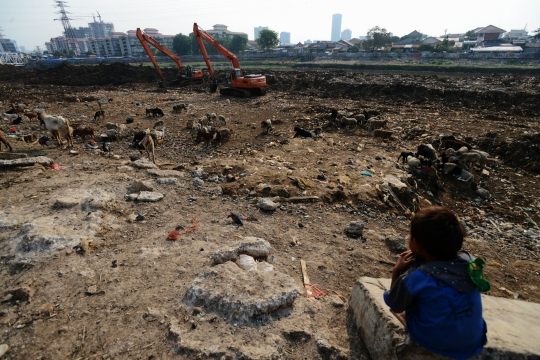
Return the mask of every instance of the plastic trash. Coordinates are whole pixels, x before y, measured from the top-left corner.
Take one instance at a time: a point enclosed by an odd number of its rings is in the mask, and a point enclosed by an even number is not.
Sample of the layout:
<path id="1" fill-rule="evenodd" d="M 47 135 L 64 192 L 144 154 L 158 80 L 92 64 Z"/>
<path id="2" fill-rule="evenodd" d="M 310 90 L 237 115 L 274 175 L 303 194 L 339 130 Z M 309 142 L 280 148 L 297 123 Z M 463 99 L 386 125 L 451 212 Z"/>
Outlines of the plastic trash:
<path id="1" fill-rule="evenodd" d="M 249 271 L 257 271 L 257 263 L 254 258 L 248 255 L 240 254 L 238 262 L 238 266 L 244 270 Z"/>
<path id="2" fill-rule="evenodd" d="M 370 172 L 366 170 L 362 170 L 361 173 L 361 175 L 372 177 L 374 176 L 370 173 Z"/>

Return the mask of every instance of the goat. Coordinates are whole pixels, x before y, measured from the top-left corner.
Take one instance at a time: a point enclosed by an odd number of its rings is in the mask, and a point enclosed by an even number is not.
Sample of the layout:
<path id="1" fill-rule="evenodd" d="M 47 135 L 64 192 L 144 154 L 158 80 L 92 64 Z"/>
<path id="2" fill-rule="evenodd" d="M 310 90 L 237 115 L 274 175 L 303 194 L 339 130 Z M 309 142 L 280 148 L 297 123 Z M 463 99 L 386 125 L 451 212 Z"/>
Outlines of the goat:
<path id="1" fill-rule="evenodd" d="M 435 150 L 431 144 L 422 144 L 418 146 L 417 151 L 417 155 L 420 156 L 431 159 L 432 160 L 436 160 L 438 159 L 437 154 Z"/>
<path id="2" fill-rule="evenodd" d="M 134 118 L 133 118 L 129 117 L 131 118 L 126 118 L 126 123 L 129 123 L 127 124 L 132 123 L 134 122 Z"/>
<path id="3" fill-rule="evenodd" d="M 151 110 L 153 110 L 153 117 L 163 117 L 164 115 L 163 109 L 162 111 L 161 109 L 156 107 L 156 108 Z"/>
<path id="4" fill-rule="evenodd" d="M 200 131 L 202 131 L 203 127 L 200 123 L 197 123 L 193 125 L 190 132 L 192 135 L 196 134 Z"/>
<path id="5" fill-rule="evenodd" d="M 152 161 L 155 165 L 155 155 L 154 151 L 155 147 L 154 140 L 152 134 L 148 131 L 144 133 L 146 134 L 145 135 L 142 140 L 138 143 L 139 147 L 141 146 L 146 150 L 148 158 L 150 159 L 150 150 L 152 154 Z"/>
<path id="6" fill-rule="evenodd" d="M 353 127 L 353 128 L 357 126 L 357 120 L 354 118 L 343 117 L 342 120 L 341 118 L 343 124 L 347 127 Z"/>
<path id="7" fill-rule="evenodd" d="M 17 107 L 13 104 L 11 104 L 12 108 L 5 113 L 8 114 L 14 114 L 23 113 L 24 111 L 24 107 L 21 107 L 17 106 Z"/>
<path id="8" fill-rule="evenodd" d="M 445 174 L 450 174 L 456 176 L 459 180 L 467 182 L 474 182 L 474 176 L 469 172 L 465 170 L 460 166 L 457 165 L 453 163 L 447 163 L 446 165 L 445 163 L 443 170 Z"/>
<path id="9" fill-rule="evenodd" d="M 185 104 L 184 103 L 180 104 L 173 106 L 173 111 L 176 112 L 181 112 L 182 110 L 186 110 L 187 112 L 187 105 L 189 104 Z"/>
<path id="10" fill-rule="evenodd" d="M 458 156 L 454 156 L 449 159 L 450 162 L 456 162 L 461 165 L 465 166 L 469 169 L 473 168 L 475 163 L 479 162 L 481 158 L 481 155 L 477 153 L 473 152 L 467 152 L 469 153 L 465 153 Z M 486 156 L 486 160 L 487 162 L 487 158 Z"/>
<path id="11" fill-rule="evenodd" d="M 1 149 L 1 143 L 4 143 L 6 147 L 10 149 L 10 152 L 13 152 L 13 149 L 9 142 L 7 140 L 3 132 L 0 129 L 0 151 Z"/>
<path id="12" fill-rule="evenodd" d="M 272 127 L 272 123 L 271 119 L 269 119 L 261 121 L 261 127 L 266 134 L 267 134 L 274 129 Z"/>
<path id="13" fill-rule="evenodd" d="M 154 124 L 153 129 L 155 129 L 159 127 L 163 127 L 164 126 L 164 122 L 165 121 L 162 120 L 158 121 Z"/>
<path id="14" fill-rule="evenodd" d="M 316 133 L 311 131 L 305 130 L 297 126 L 294 127 L 295 134 L 293 137 L 293 138 L 302 137 L 311 138 L 315 138 L 317 137 Z"/>
<path id="15" fill-rule="evenodd" d="M 199 141 L 203 140 L 206 142 L 206 146 L 208 146 L 210 142 L 215 141 L 221 141 L 221 135 L 219 131 L 213 130 L 208 132 L 199 131 L 197 134 L 197 139 L 195 140 Z"/>
<path id="16" fill-rule="evenodd" d="M 207 113 L 206 116 L 208 122 L 213 121 L 215 121 L 217 117 L 215 113 Z"/>
<path id="17" fill-rule="evenodd" d="M 375 138 L 379 137 L 383 139 L 389 139 L 392 137 L 393 133 L 392 131 L 386 130 L 377 129 L 373 131 L 373 137 Z"/>
<path id="18" fill-rule="evenodd" d="M 94 121 L 98 119 L 99 118 L 105 119 L 103 118 L 105 118 L 105 114 L 104 110 L 99 110 L 95 112 L 94 117 Z"/>
<path id="19" fill-rule="evenodd" d="M 77 128 L 73 130 L 73 137 L 79 136 L 84 141 L 86 136 L 91 136 L 89 137 L 94 138 L 94 129 L 91 127 L 87 127 L 83 128 Z"/>
<path id="20" fill-rule="evenodd" d="M 109 129 L 105 131 L 105 135 L 106 134 L 108 139 L 112 141 L 118 141 L 119 138 L 118 133 L 116 129 Z"/>
<path id="21" fill-rule="evenodd" d="M 382 128 L 387 126 L 388 122 L 388 120 L 381 120 L 371 119 L 367 121 L 367 128 L 368 132 L 371 132 L 376 129 Z"/>
<path id="22" fill-rule="evenodd" d="M 33 111 L 34 112 L 27 111 L 29 112 L 24 112 L 24 115 L 30 120 L 34 119 L 38 119 L 38 115 L 37 112 Z"/>
<path id="23" fill-rule="evenodd" d="M 443 135 L 440 140 L 440 141 L 439 145 L 438 150 L 442 147 L 443 143 L 447 140 L 456 140 L 455 136 L 451 135 Z"/>
<path id="24" fill-rule="evenodd" d="M 94 109 L 94 104 L 90 103 L 86 103 L 85 105 L 90 109 L 90 108 L 93 109 Z"/>
<path id="25" fill-rule="evenodd" d="M 417 158 L 412 156 L 408 156 L 406 160 L 409 167 L 418 169 L 419 168 L 420 168 L 422 164 L 421 165 L 421 160 Z"/>
<path id="26" fill-rule="evenodd" d="M 446 140 L 441 140 L 441 144 L 438 148 L 446 148 L 444 149 L 452 148 L 457 151 L 458 150 L 462 147 L 465 146 L 468 150 L 472 149 L 472 146 L 465 142 L 460 140 L 452 139 L 448 139 Z"/>
<path id="27" fill-rule="evenodd" d="M 19 115 L 15 113 L 12 114 L 8 113 L 3 113 L 2 116 L 10 120 L 12 119 L 16 119 Z"/>
<path id="28" fill-rule="evenodd" d="M 354 117 L 357 121 L 359 125 L 363 125 L 366 121 L 366 119 L 365 115 L 361 114 L 359 114 Z"/>
<path id="29" fill-rule="evenodd" d="M 23 141 L 26 143 L 32 143 L 37 141 L 38 140 L 36 135 L 34 134 L 30 134 L 32 135 L 24 135 L 23 137 Z"/>
<path id="30" fill-rule="evenodd" d="M 146 115 L 144 116 L 149 117 L 151 116 L 154 117 L 154 109 L 150 109 L 146 108 L 145 111 L 146 109 Z"/>
<path id="31" fill-rule="evenodd" d="M 156 145 L 162 143 L 164 139 L 165 133 L 166 128 L 164 126 L 161 131 L 160 131 L 153 129 L 150 132 L 153 136 L 154 141 Z"/>
<path id="32" fill-rule="evenodd" d="M 398 163 L 401 158 L 402 160 L 402 164 L 406 163 L 407 161 L 407 156 L 416 157 L 416 154 L 414 152 L 410 152 L 402 151 L 400 155 L 397 160 Z"/>
<path id="33" fill-rule="evenodd" d="M 70 125 L 69 120 L 64 118 L 61 116 L 55 116 L 46 114 L 44 110 L 38 114 L 39 119 L 44 123 L 46 128 L 50 131 L 53 137 L 57 142 L 59 147 L 63 145 L 61 136 L 65 136 L 68 146 L 74 146 L 73 141 L 71 135 L 73 131 Z"/>
<path id="34" fill-rule="evenodd" d="M 224 125 L 226 125 L 228 120 L 228 119 L 223 116 L 224 115 L 219 115 L 218 118 L 222 123 Z"/>
<path id="35" fill-rule="evenodd" d="M 17 125 L 22 123 L 22 117 L 21 119 L 20 114 L 17 118 L 12 121 L 12 122 L 13 125 Z"/>
<path id="36" fill-rule="evenodd" d="M 234 134 L 234 130 L 232 129 L 223 128 L 218 130 L 220 132 L 220 136 L 221 140 L 229 140 L 232 134 L 233 136 Z"/>
<path id="37" fill-rule="evenodd" d="M 131 147 L 136 147 L 142 140 L 145 137 L 146 133 L 145 131 L 140 131 L 135 133 L 133 139 Z"/>

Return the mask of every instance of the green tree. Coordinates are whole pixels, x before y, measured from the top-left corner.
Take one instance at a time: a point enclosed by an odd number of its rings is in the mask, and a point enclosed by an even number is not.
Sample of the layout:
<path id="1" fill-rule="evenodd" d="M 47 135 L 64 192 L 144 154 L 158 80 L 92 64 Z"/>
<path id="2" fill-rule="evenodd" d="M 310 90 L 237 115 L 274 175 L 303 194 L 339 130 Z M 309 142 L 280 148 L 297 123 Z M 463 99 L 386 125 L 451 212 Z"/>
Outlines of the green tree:
<path id="1" fill-rule="evenodd" d="M 278 35 L 276 31 L 264 29 L 259 32 L 259 38 L 256 40 L 258 45 L 261 50 L 266 51 L 276 47 L 279 43 Z"/>
<path id="2" fill-rule="evenodd" d="M 173 43 L 172 45 L 174 53 L 178 55 L 191 55 L 192 53 L 192 42 L 189 36 L 180 33 L 176 35 L 175 35 L 173 39 Z"/>
<path id="3" fill-rule="evenodd" d="M 475 40 L 477 39 L 477 35 L 474 30 L 470 30 L 465 33 L 464 38 L 466 40 Z"/>
<path id="4" fill-rule="evenodd" d="M 534 38 L 536 39 L 540 39 L 540 28 L 536 29 L 538 30 L 532 31 L 535 33 Z"/>
<path id="5" fill-rule="evenodd" d="M 231 40 L 230 46 L 229 50 L 234 53 L 239 53 L 245 50 L 246 50 L 248 41 L 247 37 L 242 36 L 238 35 L 235 35 Z"/>
<path id="6" fill-rule="evenodd" d="M 358 53 L 360 50 L 358 46 L 357 45 L 353 45 L 350 49 L 351 52 L 354 53 Z"/>
<path id="7" fill-rule="evenodd" d="M 392 43 L 398 42 L 400 39 L 400 37 L 396 36 L 392 36 L 391 39 Z"/>
<path id="8" fill-rule="evenodd" d="M 421 52 L 427 51 L 430 52 L 434 52 L 435 50 L 435 48 L 433 46 L 425 44 L 421 44 L 416 50 L 416 51 Z"/>
<path id="9" fill-rule="evenodd" d="M 380 28 L 379 26 L 372 27 L 367 33 L 367 40 L 363 44 L 364 49 L 374 51 L 391 43 L 390 33 L 384 28 Z"/>
<path id="10" fill-rule="evenodd" d="M 189 35 L 191 46 L 192 54 L 195 55 L 201 55 L 201 52 L 198 43 L 194 34 L 195 33 L 190 33 Z"/>

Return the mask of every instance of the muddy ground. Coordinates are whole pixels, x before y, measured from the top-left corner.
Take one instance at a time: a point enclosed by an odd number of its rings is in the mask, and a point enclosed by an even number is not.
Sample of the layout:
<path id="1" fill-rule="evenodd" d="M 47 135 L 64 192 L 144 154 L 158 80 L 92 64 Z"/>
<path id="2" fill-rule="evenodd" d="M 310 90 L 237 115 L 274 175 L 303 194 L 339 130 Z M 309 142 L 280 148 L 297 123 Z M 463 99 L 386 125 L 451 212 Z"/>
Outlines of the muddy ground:
<path id="1" fill-rule="evenodd" d="M 459 213 L 469 233 L 464 248 L 487 261 L 486 275 L 492 285 L 490 295 L 540 303 L 539 228 L 540 118 L 540 79 L 520 76 L 456 76 L 388 75 L 334 71 L 267 71 L 268 95 L 249 99 L 230 98 L 208 93 L 206 84 L 159 89 L 152 68 L 115 64 L 90 67 L 63 66 L 45 71 L 0 67 L 0 99 L 5 112 L 11 103 L 24 103 L 33 108 L 45 101 L 48 113 L 63 115 L 73 123 L 95 127 L 98 144 L 107 122 L 125 124 L 127 118 L 135 118 L 118 140 L 111 143 L 111 154 L 84 148 L 88 140 L 76 139 L 74 149 L 28 143 L 16 139 L 25 134 L 47 135 L 38 122 L 25 119 L 19 126 L 3 120 L 1 126 L 16 152 L 48 156 L 61 168 L 38 166 L 0 169 L 0 289 L 0 343 L 11 346 L 6 359 L 122 359 L 215 358 L 370 359 L 356 333 L 347 326 L 347 305 L 335 295 L 306 300 L 299 259 L 305 259 L 310 280 L 327 291 L 348 297 L 355 281 L 359 276 L 389 277 L 397 255 L 403 248 L 412 211 L 430 204 L 441 204 Z M 270 260 L 275 270 L 291 276 L 301 291 L 288 313 L 265 322 L 237 323 L 208 308 L 193 308 L 183 301 L 190 285 L 206 269 L 212 269 L 213 253 L 249 235 L 263 238 L 272 245 Z M 396 161 L 401 151 L 414 149 L 423 142 L 438 145 L 438 137 L 452 134 L 489 153 L 494 159 L 483 176 L 477 167 L 474 180 L 491 195 L 489 199 L 481 198 L 465 183 L 439 173 L 439 182 Z M 165 113 L 166 140 L 156 148 L 156 161 L 162 173 L 133 168 L 130 156 L 147 157 L 129 146 L 135 131 L 152 127 L 157 119 L 145 117 L 145 108 L 159 106 Z M 332 109 L 387 118 L 395 136 L 390 140 L 374 139 L 363 126 L 355 129 L 327 127 Z M 224 115 L 237 136 L 215 147 L 196 142 L 187 125 L 210 112 Z M 154 190 L 166 196 L 154 204 L 126 200 L 127 188 L 136 180 L 149 180 Z M 316 196 L 316 200 L 299 203 L 281 201 L 274 213 L 257 209 L 260 197 L 283 197 Z M 295 125 L 312 130 L 320 125 L 325 130 L 319 139 L 293 138 Z M 343 227 L 352 221 L 364 221 L 363 237 L 346 237 Z M 179 225 L 188 230 L 197 224 L 197 229 L 170 242 L 166 236 Z M 107 118 L 93 121 L 99 99 L 114 99 L 103 107 Z M 259 121 L 272 118 L 275 131 L 264 135 Z M 236 227 L 227 216 L 231 211 L 244 216 L 244 226 Z M 172 106 L 181 103 L 190 104 L 187 111 L 172 113 Z M 178 179 L 163 185 L 155 180 L 164 177 Z M 264 294 L 267 288 L 254 286 L 249 291 Z M 205 185 L 194 186 L 194 176 L 201 177 Z M 308 186 L 301 189 L 296 178 L 301 178 Z"/>

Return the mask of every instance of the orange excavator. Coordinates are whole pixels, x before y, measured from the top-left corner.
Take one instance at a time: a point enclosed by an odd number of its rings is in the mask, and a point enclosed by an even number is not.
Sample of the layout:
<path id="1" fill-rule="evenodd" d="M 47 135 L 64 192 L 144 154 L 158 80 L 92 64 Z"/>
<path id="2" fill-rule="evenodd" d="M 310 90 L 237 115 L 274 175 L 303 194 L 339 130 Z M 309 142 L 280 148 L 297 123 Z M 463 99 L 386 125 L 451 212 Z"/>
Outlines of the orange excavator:
<path id="1" fill-rule="evenodd" d="M 137 28 L 136 35 L 138 38 L 146 53 L 153 64 L 163 82 L 165 79 L 160 69 L 154 56 L 148 45 L 149 44 L 153 46 L 171 59 L 176 63 L 178 71 L 178 80 L 191 81 L 195 81 L 202 82 L 203 78 L 203 74 L 202 70 L 198 69 L 191 68 L 190 66 L 184 67 L 180 58 L 171 52 L 157 41 L 151 37 L 142 32 L 140 28 Z"/>
<path id="2" fill-rule="evenodd" d="M 242 71 L 237 57 L 223 46 L 209 34 L 203 30 L 194 22 L 193 31 L 201 52 L 207 65 L 212 80 L 211 87 L 211 92 L 215 92 L 218 86 L 212 66 L 205 47 L 203 43 L 203 39 L 217 50 L 221 54 L 231 62 L 232 68 L 225 75 L 224 85 L 220 90 L 220 94 L 225 95 L 229 95 L 241 97 L 250 97 L 253 95 L 266 95 L 266 77 L 260 74 L 246 75 Z"/>

